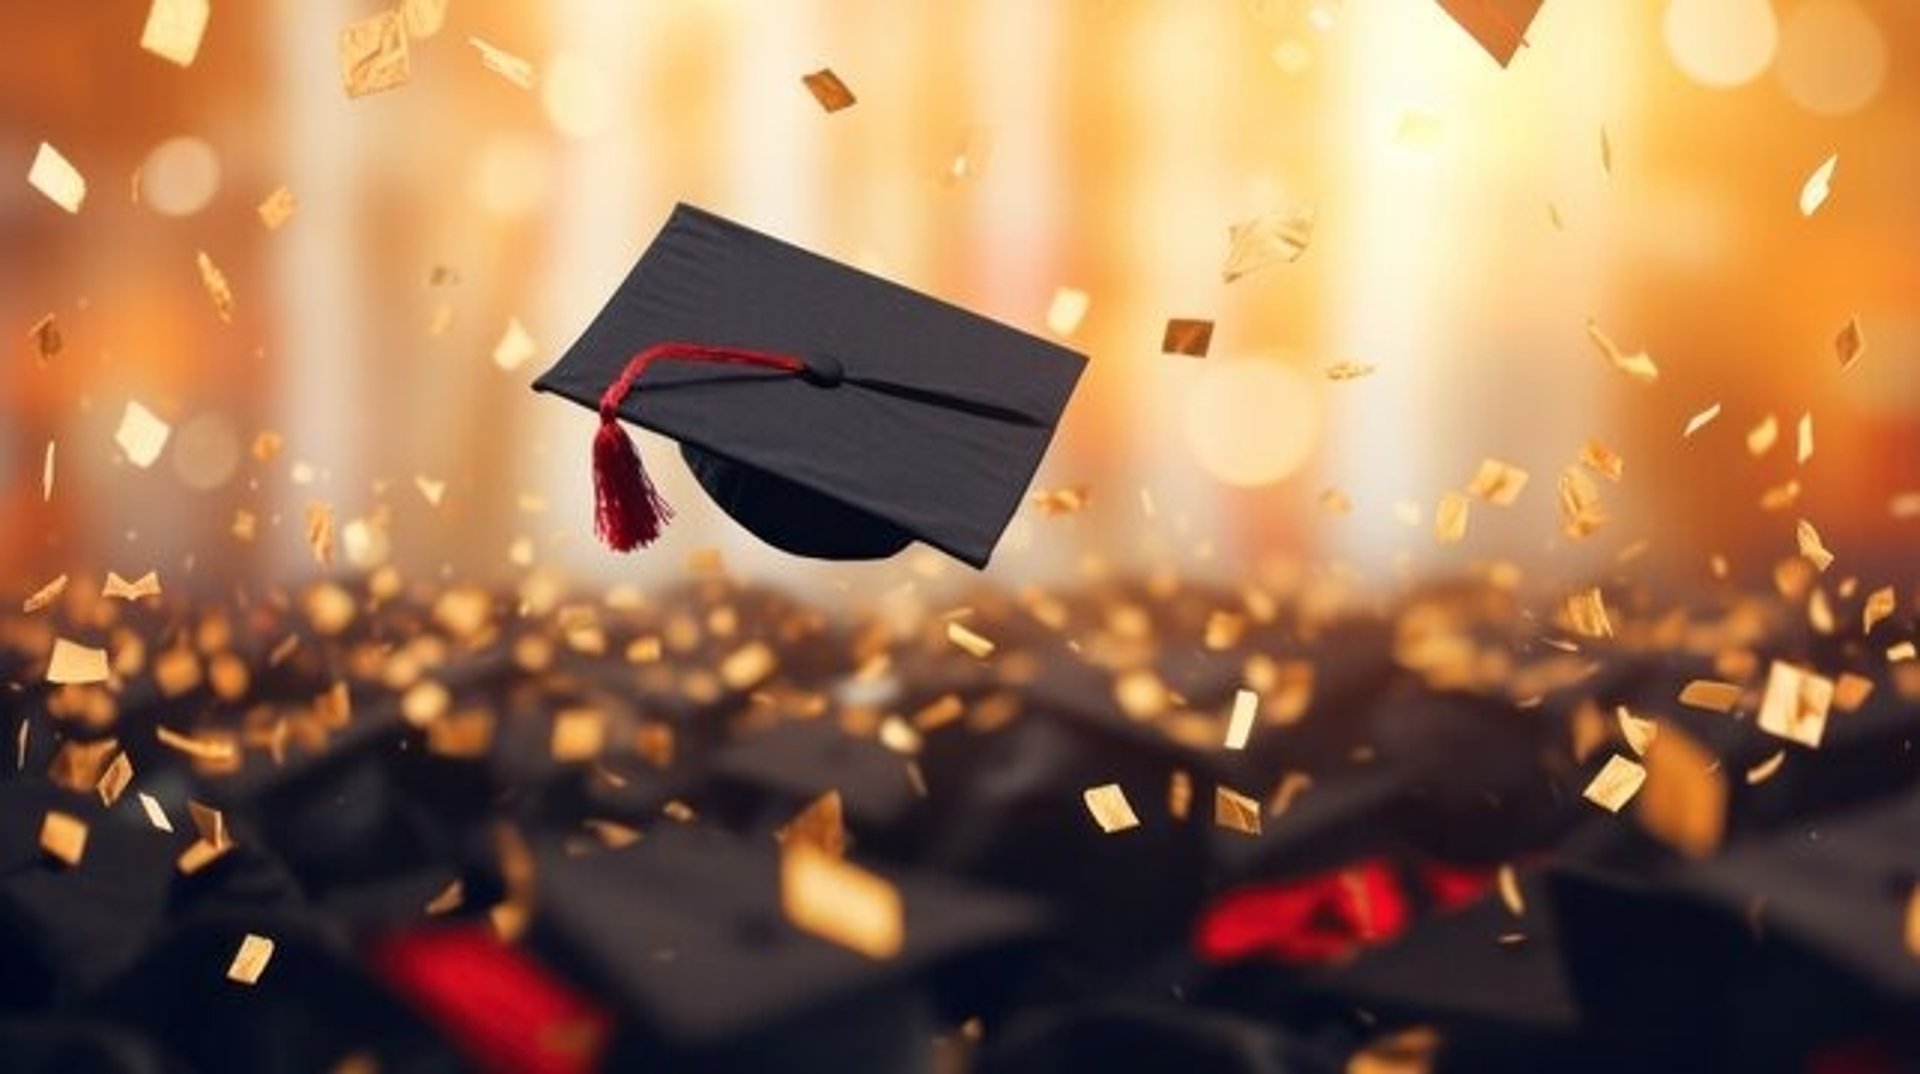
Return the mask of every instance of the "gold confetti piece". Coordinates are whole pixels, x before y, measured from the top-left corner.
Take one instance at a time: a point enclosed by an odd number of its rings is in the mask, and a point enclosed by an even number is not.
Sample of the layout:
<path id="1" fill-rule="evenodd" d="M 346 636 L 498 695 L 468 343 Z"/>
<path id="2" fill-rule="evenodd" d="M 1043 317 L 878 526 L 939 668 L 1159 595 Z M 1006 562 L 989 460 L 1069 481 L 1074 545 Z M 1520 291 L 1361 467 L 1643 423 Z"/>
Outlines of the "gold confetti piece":
<path id="1" fill-rule="evenodd" d="M 1570 595 L 1566 602 L 1567 617 L 1573 630 L 1587 638 L 1609 638 L 1615 635 L 1600 588 L 1592 587 Z"/>
<path id="2" fill-rule="evenodd" d="M 1214 821 L 1217 826 L 1257 837 L 1261 832 L 1261 812 L 1259 803 L 1254 799 L 1223 786 L 1216 786 L 1214 805 Z"/>
<path id="3" fill-rule="evenodd" d="M 1842 372 L 1849 370 L 1864 352 L 1865 342 L 1858 315 L 1852 317 L 1837 335 L 1834 342 L 1834 350 Z"/>
<path id="4" fill-rule="evenodd" d="M 1312 788 L 1313 778 L 1303 771 L 1289 771 L 1283 775 L 1269 799 L 1267 809 L 1269 815 L 1278 817 L 1283 815 L 1290 810 L 1299 797 Z"/>
<path id="5" fill-rule="evenodd" d="M 231 846 L 217 846 L 203 838 L 194 841 L 176 858 L 176 868 L 183 875 L 193 875 L 219 859 L 231 850 Z"/>
<path id="6" fill-rule="evenodd" d="M 1678 698 L 1679 702 L 1694 708 L 1723 713 L 1730 712 L 1739 701 L 1742 691 L 1737 684 L 1714 680 L 1695 679 L 1689 682 L 1681 691 Z"/>
<path id="7" fill-rule="evenodd" d="M 1716 756 L 1675 727 L 1653 742 L 1646 761 L 1644 786 L 1638 797 L 1637 820 L 1648 833 L 1687 856 L 1704 857 L 1718 849 L 1724 837 L 1729 790 Z"/>
<path id="8" fill-rule="evenodd" d="M 1647 779 L 1646 769 L 1638 763 L 1616 754 L 1611 756 L 1583 791 L 1583 798 L 1608 811 L 1616 813 L 1635 796 Z"/>
<path id="9" fill-rule="evenodd" d="M 172 833 L 174 829 L 160 802 L 153 795 L 143 792 L 137 792 L 137 798 L 150 825 L 160 831 Z"/>
<path id="10" fill-rule="evenodd" d="M 1243 750 L 1250 736 L 1260 703 L 1260 697 L 1254 691 L 1242 688 L 1236 691 L 1224 744 L 1225 748 L 1231 750 Z"/>
<path id="11" fill-rule="evenodd" d="M 1715 403 L 1691 416 L 1685 426 L 1682 436 L 1683 440 L 1692 438 L 1695 434 L 1713 422 L 1720 414 L 1722 407 L 1721 403 Z"/>
<path id="12" fill-rule="evenodd" d="M 1086 808 L 1103 833 L 1110 834 L 1138 827 L 1140 823 L 1123 790 L 1118 784 L 1111 783 L 1089 788 L 1083 792 L 1083 800 Z"/>
<path id="13" fill-rule="evenodd" d="M 722 682 L 730 689 L 736 691 L 747 691 L 759 685 L 777 670 L 778 659 L 773 649 L 762 641 L 753 641 L 729 654 L 720 664 L 718 670 Z"/>
<path id="14" fill-rule="evenodd" d="M 426 680 L 411 686 L 401 698 L 401 710 L 404 719 L 413 727 L 426 727 L 444 716 L 451 704 L 451 694 L 443 684 L 433 680 Z"/>
<path id="15" fill-rule="evenodd" d="M 1862 633 L 1870 633 L 1874 626 L 1890 617 L 1896 609 L 1896 596 L 1893 586 L 1885 586 L 1870 593 L 1864 603 L 1862 611 Z"/>
<path id="16" fill-rule="evenodd" d="M 1762 510 L 1773 512 L 1783 511 L 1792 506 L 1797 502 L 1802 492 L 1802 484 L 1796 479 L 1790 479 L 1780 485 L 1771 487 L 1763 491 L 1759 504 Z"/>
<path id="17" fill-rule="evenodd" d="M 853 93 L 831 69 L 823 68 L 818 71 L 802 76 L 803 83 L 822 108 L 829 114 L 837 112 L 853 106 L 857 99 Z"/>
<path id="18" fill-rule="evenodd" d="M 164 745 L 197 760 L 218 764 L 224 764 L 235 760 L 237 747 L 231 738 L 196 737 L 183 734 L 164 726 L 157 726 L 156 737 Z"/>
<path id="19" fill-rule="evenodd" d="M 1046 320 L 1050 331 L 1061 337 L 1070 337 L 1079 327 L 1090 308 L 1091 299 L 1089 293 L 1073 288 L 1059 287 L 1051 300 Z"/>
<path id="20" fill-rule="evenodd" d="M 1860 708 L 1875 690 L 1873 681 L 1863 676 L 1851 673 L 1843 673 L 1836 682 L 1832 704 L 1833 709 L 1842 712 L 1853 712 Z"/>
<path id="21" fill-rule="evenodd" d="M 1604 175 L 1611 177 L 1613 170 L 1613 156 L 1610 135 L 1606 127 L 1602 125 L 1599 132 L 1600 158 Z"/>
<path id="22" fill-rule="evenodd" d="M 606 723 L 604 715 L 595 708 L 570 708 L 554 714 L 549 753 L 556 762 L 567 763 L 588 761 L 598 757 L 604 751 L 606 739 Z"/>
<path id="23" fill-rule="evenodd" d="M 161 595 L 161 588 L 156 571 L 149 571 L 134 581 L 130 582 L 115 572 L 109 571 L 101 594 L 103 598 L 120 599 L 132 601 Z"/>
<path id="24" fill-rule="evenodd" d="M 1920 883 L 1916 883 L 1908 897 L 1904 918 L 1904 946 L 1908 953 L 1916 958 L 1920 958 Z"/>
<path id="25" fill-rule="evenodd" d="M 532 63 L 523 58 L 496 46 L 478 37 L 469 37 L 468 42 L 479 54 L 484 66 L 520 88 L 531 90 L 536 80 L 535 70 Z"/>
<path id="26" fill-rule="evenodd" d="M 342 82 L 348 98 L 356 98 L 398 87 L 410 79 L 410 59 L 405 22 L 399 10 L 387 10 L 348 25 L 341 32 L 338 45 Z"/>
<path id="27" fill-rule="evenodd" d="M 1802 188 L 1799 197 L 1799 208 L 1803 217 L 1810 217 L 1825 204 L 1831 194 L 1831 185 L 1837 165 L 1837 153 L 1831 155 L 1811 173 Z"/>
<path id="28" fill-rule="evenodd" d="M 134 775 L 134 770 L 129 755 L 123 750 L 116 754 L 113 760 L 102 773 L 94 788 L 105 806 L 111 807 L 117 802 L 131 783 Z"/>
<path id="29" fill-rule="evenodd" d="M 266 970 L 275 949 L 274 940 L 248 932 L 243 938 L 231 961 L 226 973 L 227 979 L 233 982 L 250 986 L 257 983 Z"/>
<path id="30" fill-rule="evenodd" d="M 1832 552 L 1825 547 L 1818 532 L 1810 521 L 1802 519 L 1797 522 L 1796 531 L 1796 540 L 1799 554 L 1812 563 L 1820 571 L 1825 572 L 1835 559 Z"/>
<path id="31" fill-rule="evenodd" d="M 1267 214 L 1233 224 L 1229 230 L 1229 250 L 1222 272 L 1223 282 L 1228 283 L 1272 265 L 1297 261 L 1304 253 L 1311 239 L 1315 221 L 1313 209 L 1303 209 Z"/>
<path id="32" fill-rule="evenodd" d="M 838 859 L 809 844 L 798 842 L 783 847 L 780 860 L 781 904 L 787 920 L 797 928 L 876 960 L 890 959 L 899 954 L 905 942 L 904 906 L 897 888 L 882 877 Z"/>
<path id="33" fill-rule="evenodd" d="M 305 519 L 306 539 L 317 564 L 323 568 L 329 568 L 333 561 L 335 544 L 334 535 L 334 517 L 332 504 L 315 500 L 307 505 Z"/>
<path id="34" fill-rule="evenodd" d="M 995 648 L 995 643 L 972 630 L 959 621 L 949 621 L 946 625 L 946 636 L 949 642 L 977 659 L 984 659 L 991 655 Z"/>
<path id="35" fill-rule="evenodd" d="M 46 675 L 47 682 L 58 684 L 83 684 L 103 682 L 109 678 L 109 664 L 106 650 L 78 644 L 63 638 L 55 638 Z"/>
<path id="36" fill-rule="evenodd" d="M 1523 916 L 1525 912 L 1525 903 L 1519 884 L 1516 872 L 1511 864 L 1501 864 L 1496 875 L 1497 887 L 1502 903 L 1511 915 L 1517 917 Z"/>
<path id="37" fill-rule="evenodd" d="M 965 703 L 958 694 L 950 693 L 938 698 L 924 706 L 912 716 L 912 725 L 923 733 L 932 731 L 958 720 L 965 712 Z"/>
<path id="38" fill-rule="evenodd" d="M 1189 816 L 1192 801 L 1193 787 L 1191 776 L 1183 769 L 1175 769 L 1169 776 L 1167 799 L 1168 815 L 1175 819 L 1184 820 Z"/>
<path id="39" fill-rule="evenodd" d="M 1590 319 L 1587 323 L 1587 334 L 1602 356 L 1618 371 L 1635 381 L 1644 384 L 1652 384 L 1659 379 L 1660 371 L 1653 359 L 1644 351 L 1629 355 L 1621 351 L 1615 344 L 1599 327 L 1595 320 Z"/>
<path id="40" fill-rule="evenodd" d="M 205 251 L 197 251 L 197 264 L 204 288 L 212 301 L 217 315 L 223 323 L 231 323 L 235 304 L 233 295 L 226 276 Z"/>
<path id="41" fill-rule="evenodd" d="M 1751 786 L 1763 783 L 1774 776 L 1784 764 L 1786 757 L 1786 751 L 1782 749 L 1747 770 L 1744 777 L 1745 783 Z"/>
<path id="42" fill-rule="evenodd" d="M 23 614 L 30 614 L 48 606 L 64 592 L 69 582 L 68 574 L 62 573 L 42 587 L 24 601 L 22 608 Z"/>
<path id="43" fill-rule="evenodd" d="M 115 442 L 133 465 L 142 469 L 149 468 L 156 461 L 169 439 L 172 427 L 137 401 L 128 401 L 115 434 Z"/>
<path id="44" fill-rule="evenodd" d="M 1205 357 L 1209 352 L 1214 325 L 1211 320 L 1179 319 L 1170 319 L 1166 324 L 1163 335 L 1162 350 L 1163 354 Z"/>
<path id="45" fill-rule="evenodd" d="M 1078 513 L 1090 503 L 1091 497 L 1090 487 L 1085 486 L 1035 491 L 1029 500 L 1041 514 L 1050 517 Z"/>
<path id="46" fill-rule="evenodd" d="M 1375 365 L 1344 360 L 1329 364 L 1323 371 L 1328 380 L 1339 382 L 1348 381 L 1368 377 L 1376 371 Z"/>
<path id="47" fill-rule="evenodd" d="M 1769 414 L 1746 433 L 1746 448 L 1750 455 L 1757 458 L 1766 454 L 1777 442 L 1779 430 L 1777 418 L 1773 414 Z"/>
<path id="48" fill-rule="evenodd" d="M 415 485 L 421 495 L 431 506 L 438 507 L 442 502 L 446 489 L 446 482 L 430 479 L 424 476 L 415 476 Z"/>
<path id="49" fill-rule="evenodd" d="M 1433 531 L 1435 540 L 1442 545 L 1456 543 L 1464 538 L 1468 524 L 1470 500 L 1462 494 L 1450 491 L 1441 495 L 1436 507 Z"/>
<path id="50" fill-rule="evenodd" d="M 429 916 L 441 916 L 461 908 L 465 901 L 464 883 L 457 879 L 452 881 L 428 902 L 423 911 Z"/>
<path id="51" fill-rule="evenodd" d="M 140 39 L 140 48 L 184 68 L 190 67 L 196 58 L 210 15 L 210 0 L 152 0 Z"/>
<path id="52" fill-rule="evenodd" d="M 257 206 L 256 211 L 264 226 L 271 231 L 279 229 L 291 218 L 297 208 L 297 199 L 291 190 L 285 186 L 280 186 L 273 191 Z"/>
<path id="53" fill-rule="evenodd" d="M 39 832 L 39 846 L 45 853 L 70 867 L 78 866 L 84 857 L 88 836 L 88 825 L 78 818 L 63 812 L 50 810 L 44 816 Z"/>
<path id="54" fill-rule="evenodd" d="M 1780 661 L 1774 661 L 1771 665 L 1757 723 L 1763 731 L 1814 748 L 1820 746 L 1835 688 L 1833 680 Z"/>
<path id="55" fill-rule="evenodd" d="M 1608 516 L 1599 501 L 1599 488 L 1582 468 L 1569 465 L 1562 471 L 1557 489 L 1563 532 L 1571 538 L 1578 539 L 1588 536 L 1608 521 Z"/>
<path id="56" fill-rule="evenodd" d="M 412 39 L 423 40 L 436 36 L 444 26 L 449 0 L 402 0 L 400 10 L 408 34 Z"/>
<path id="57" fill-rule="evenodd" d="M 1466 488 L 1468 495 L 1497 506 L 1509 506 L 1515 502 L 1528 482 L 1529 476 L 1527 472 L 1500 460 L 1490 457 L 1482 460 Z"/>
<path id="58" fill-rule="evenodd" d="M 215 848 L 224 848 L 232 845 L 222 811 L 206 804 L 190 799 L 188 805 L 190 818 L 199 837 Z"/>
<path id="59" fill-rule="evenodd" d="M 1625 705 L 1616 706 L 1616 717 L 1622 736 L 1636 755 L 1645 756 L 1659 734 L 1659 724 L 1653 719 L 1634 716 Z"/>
<path id="60" fill-rule="evenodd" d="M 47 444 L 43 455 L 42 482 L 43 502 L 50 502 L 55 476 L 55 459 L 56 453 L 55 442 L 50 439 Z"/>
<path id="61" fill-rule="evenodd" d="M 844 822 L 844 807 L 842 797 L 836 789 L 825 793 L 813 800 L 775 834 L 783 846 L 803 844 L 808 845 L 835 859 L 845 859 L 849 838 Z"/>
<path id="62" fill-rule="evenodd" d="M 28 338 L 33 344 L 38 365 L 43 368 L 59 354 L 64 345 L 64 338 L 59 327 L 57 319 L 53 313 L 47 313 L 29 329 Z"/>
<path id="63" fill-rule="evenodd" d="M 1371 1040 L 1349 1057 L 1344 1068 L 1344 1074 L 1431 1074 L 1443 1042 L 1439 1033 L 1429 1026 L 1415 1026 Z M 1447 3 L 1459 4 L 1476 2 L 1480 0 L 1442 0 Z"/>
<path id="64" fill-rule="evenodd" d="M 70 213 L 78 213 L 87 193 L 87 182 L 76 168 L 50 143 L 41 142 L 29 170 L 28 183 L 58 206 Z"/>
<path id="65" fill-rule="evenodd" d="M 503 371 L 512 371 L 538 356 L 538 346 L 517 318 L 512 318 L 492 354 L 494 363 Z"/>
<path id="66" fill-rule="evenodd" d="M 1909 641 L 1897 643 L 1886 650 L 1886 656 L 1889 662 L 1902 662 L 1915 659 L 1917 652 L 1915 643 Z"/>
<path id="67" fill-rule="evenodd" d="M 1579 459 L 1580 463 L 1597 474 L 1613 482 L 1621 481 L 1624 469 L 1624 460 L 1607 445 L 1597 440 L 1589 439 L 1583 445 Z"/>
<path id="68" fill-rule="evenodd" d="M 1812 456 L 1814 452 L 1813 427 L 1812 414 L 1804 413 L 1797 424 L 1797 441 L 1796 460 L 1798 464 L 1804 465 Z"/>
<path id="69" fill-rule="evenodd" d="M 1245 616 L 1222 611 L 1209 614 L 1204 631 L 1203 646 L 1210 651 L 1228 651 L 1238 644 L 1244 634 L 1246 623 Z"/>

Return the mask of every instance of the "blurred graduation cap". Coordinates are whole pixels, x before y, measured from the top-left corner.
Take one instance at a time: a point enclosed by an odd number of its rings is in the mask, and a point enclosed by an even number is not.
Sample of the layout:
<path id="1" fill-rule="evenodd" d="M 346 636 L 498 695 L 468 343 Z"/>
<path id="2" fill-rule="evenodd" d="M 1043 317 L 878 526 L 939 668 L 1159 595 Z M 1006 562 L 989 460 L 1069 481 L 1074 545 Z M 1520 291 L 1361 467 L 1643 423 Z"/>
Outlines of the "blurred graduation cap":
<path id="1" fill-rule="evenodd" d="M 629 848 L 581 856 L 542 854 L 539 870 L 540 895 L 530 939 L 535 955 L 614 1004 L 621 1022 L 609 1042 L 606 1069 L 914 1069 L 933 1033 L 932 977 L 956 988 L 969 981 L 982 997 L 996 992 L 979 972 L 1042 927 L 1042 916 L 1028 900 L 919 874 L 896 877 L 905 913 L 903 946 L 891 958 L 870 958 L 794 928 L 782 914 L 778 856 L 772 841 L 745 842 L 711 828 L 666 825 Z"/>
<path id="2" fill-rule="evenodd" d="M 1076 353 L 765 235 L 683 203 L 579 340 L 533 386 L 599 410 L 602 423 L 594 445 L 597 532 L 611 547 L 623 551 L 652 542 L 670 513 L 651 484 L 618 420 L 624 418 L 680 441 L 684 457 L 705 490 L 733 519 L 765 541 L 797 556 L 863 560 L 891 555 L 917 539 L 983 568 L 1040 462 L 1086 360 Z"/>
<path id="3" fill-rule="evenodd" d="M 1440 6 L 1458 23 L 1504 68 L 1525 42 L 1525 34 L 1545 0 L 1439 0 Z"/>

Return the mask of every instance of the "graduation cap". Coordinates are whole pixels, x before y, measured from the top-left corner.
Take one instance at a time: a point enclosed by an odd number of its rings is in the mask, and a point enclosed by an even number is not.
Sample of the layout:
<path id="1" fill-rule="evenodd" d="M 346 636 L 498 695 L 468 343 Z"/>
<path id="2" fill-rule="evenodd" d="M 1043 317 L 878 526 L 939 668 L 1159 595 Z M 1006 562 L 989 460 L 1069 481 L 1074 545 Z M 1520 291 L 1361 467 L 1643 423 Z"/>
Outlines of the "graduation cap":
<path id="1" fill-rule="evenodd" d="M 1079 354 L 683 204 L 577 342 L 533 386 L 599 410 L 602 422 L 594 443 L 597 533 L 621 552 L 653 542 L 669 514 L 618 422 L 622 417 L 675 439 L 703 489 L 733 518 L 764 541 L 796 555 L 830 559 L 880 559 L 920 539 L 978 568 L 984 566 L 1037 468 L 1086 360 Z"/>
<path id="2" fill-rule="evenodd" d="M 1525 42 L 1525 34 L 1545 0 L 1439 0 L 1440 6 L 1458 23 L 1504 68 Z"/>

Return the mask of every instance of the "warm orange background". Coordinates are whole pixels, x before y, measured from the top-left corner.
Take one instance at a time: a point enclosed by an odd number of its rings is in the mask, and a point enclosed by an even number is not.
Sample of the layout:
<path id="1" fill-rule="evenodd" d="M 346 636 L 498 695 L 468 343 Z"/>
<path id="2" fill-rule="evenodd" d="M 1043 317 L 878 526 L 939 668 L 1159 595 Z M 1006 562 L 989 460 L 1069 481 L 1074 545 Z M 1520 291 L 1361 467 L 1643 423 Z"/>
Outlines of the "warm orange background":
<path id="1" fill-rule="evenodd" d="M 973 2 L 678 0 L 452 1 L 447 27 L 414 47 L 408 85 L 352 101 L 341 90 L 335 38 L 378 5 L 340 0 L 218 0 L 198 62 L 183 71 L 137 48 L 145 0 L 13 0 L 0 9 L 0 323 L 11 336 L 0 386 L 0 571 L 23 593 L 62 569 L 160 571 L 174 585 L 288 578 L 312 570 L 301 519 L 309 500 L 332 502 L 342 523 L 388 507 L 393 559 L 412 570 L 507 576 L 533 559 L 608 578 L 665 576 L 706 545 L 753 572 L 804 577 L 702 506 L 664 443 L 642 444 L 683 515 L 665 546 L 635 562 L 607 558 L 586 537 L 588 415 L 524 387 L 590 317 L 676 199 L 689 200 L 1039 333 L 1057 287 L 1087 291 L 1091 310 L 1071 339 L 1093 362 L 1040 486 L 1091 485 L 1096 506 L 1081 517 L 1019 519 L 994 569 L 1010 579 L 1055 576 L 1095 556 L 1124 567 L 1163 559 L 1230 578 L 1271 552 L 1380 573 L 1511 557 L 1551 575 L 1588 576 L 1643 539 L 1648 562 L 1700 577 L 1715 550 L 1755 576 L 1792 548 L 1795 517 L 1814 519 L 1848 570 L 1893 569 L 1918 523 L 1890 517 L 1889 498 L 1920 483 L 1912 456 L 1920 423 L 1920 5 L 1900 0 L 1550 0 L 1506 71 L 1426 0 L 989 0 Z M 1626 456 L 1626 482 L 1602 487 L 1614 521 L 1583 543 L 1559 536 L 1554 479 L 1592 436 Z M 1304 258 L 1222 285 L 1229 224 L 1295 206 L 1314 206 L 1319 224 Z M 1533 474 L 1514 508 L 1475 507 L 1466 541 L 1439 548 L 1430 534 L 1435 501 L 1492 454 Z M 112 446 L 114 423 L 132 398 L 174 423 L 175 440 L 151 471 L 131 468 Z M 56 144 L 91 182 L 77 217 L 56 209 L 23 181 L 40 141 Z M 1626 350 L 1648 349 L 1665 375 L 1645 388 L 1606 369 L 1584 335 L 1591 316 Z M 1215 318 L 1213 354 L 1202 361 L 1158 353 L 1168 317 Z M 524 91 L 482 67 L 470 34 L 531 59 L 542 83 Z M 193 264 L 200 249 L 226 270 L 239 304 L 232 325 L 218 321 Z M 841 74 L 859 104 L 829 116 L 799 82 L 824 65 Z M 493 345 L 517 316 L 541 357 L 510 373 L 492 364 Z M 1803 180 L 1837 151 L 1832 200 L 1809 219 L 1795 206 Z M 37 369 L 25 331 L 51 310 L 67 344 L 50 368 Z M 1831 338 L 1856 313 L 1869 339 L 1866 357 L 1842 377 Z M 269 233 L 253 207 L 283 183 L 300 199 L 291 222 Z M 1782 445 L 1755 461 L 1742 435 L 1768 411 L 1781 419 Z M 1797 475 L 1805 493 L 1787 512 L 1761 512 L 1760 491 Z M 831 585 L 880 584 L 880 568 L 831 568 L 804 575 Z M 1815 457 L 1793 464 L 1793 426 L 1809 410 L 1817 428 Z M 1286 476 L 1250 489 L 1220 480 L 1264 460 Z M 287 449 L 265 465 L 245 455 L 258 431 L 280 432 Z M 1333 384 L 1321 372 L 1336 360 L 1375 365 L 1371 377 Z M 1683 445 L 1686 417 L 1717 401 L 1720 421 Z M 58 441 L 56 490 L 40 502 L 41 452 Z M 262 516 L 252 544 L 227 533 L 237 508 Z M 1343 519 L 1315 505 L 1328 486 L 1355 503 Z M 414 488 L 416 475 L 448 482 L 438 508 Z M 1425 117 L 1426 142 L 1399 133 L 1409 113 Z M 436 265 L 457 271 L 457 284 L 429 286 Z"/>

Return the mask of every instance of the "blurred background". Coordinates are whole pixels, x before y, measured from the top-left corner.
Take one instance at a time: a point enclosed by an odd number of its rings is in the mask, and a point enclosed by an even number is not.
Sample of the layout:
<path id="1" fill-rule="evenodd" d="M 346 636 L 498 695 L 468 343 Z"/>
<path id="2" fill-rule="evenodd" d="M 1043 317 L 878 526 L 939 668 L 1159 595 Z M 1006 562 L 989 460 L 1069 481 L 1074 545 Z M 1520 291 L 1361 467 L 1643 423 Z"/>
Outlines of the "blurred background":
<path id="1" fill-rule="evenodd" d="M 314 504 L 333 518 L 335 564 L 494 579 L 550 564 L 598 581 L 665 579 L 708 548 L 739 572 L 829 592 L 965 570 L 926 555 L 880 565 L 807 565 L 756 546 L 702 499 L 666 441 L 640 439 L 680 518 L 653 552 L 614 558 L 591 540 L 588 471 L 592 415 L 527 388 L 596 312 L 677 200 L 685 200 L 1085 351 L 1092 362 L 1035 489 L 1088 491 L 1079 511 L 1022 510 L 992 569 L 1009 583 L 1153 566 L 1230 579 L 1290 562 L 1388 580 L 1505 561 L 1565 582 L 1636 565 L 1707 580 L 1711 556 L 1757 578 L 1794 548 L 1796 519 L 1812 520 L 1848 571 L 1898 562 L 1917 522 L 1920 312 L 1920 5 L 1907 0 L 1548 0 L 1505 70 L 1433 0 L 998 0 L 943 4 L 847 0 L 450 0 L 442 26 L 409 42 L 405 83 L 355 98 L 342 86 L 341 31 L 392 6 L 360 0 L 216 0 L 194 62 L 184 68 L 139 47 L 149 0 L 11 0 L 1 7 L 0 324 L 10 334 L 0 386 L 0 570 L 23 595 L 60 570 L 158 571 L 170 588 L 276 582 L 321 571 L 309 530 Z M 1223 283 L 1230 226 L 1269 214 L 1308 212 L 1314 228 L 1300 257 Z M 1464 537 L 1439 540 L 1435 516 L 1491 456 L 1530 475 L 1511 506 L 1471 500 Z M 86 178 L 85 203 L 69 214 L 25 180 L 43 141 Z M 132 401 L 171 430 L 151 466 L 138 466 L 115 436 Z M 1577 538 L 1562 523 L 1566 469 L 1597 492 L 1607 521 Z M 1216 323 L 1206 357 L 1162 354 L 1162 328 L 1175 317 Z M 1623 352 L 1650 354 L 1662 376 L 1646 385 L 1613 370 L 1588 331 L 1591 321 Z M 801 82 L 821 67 L 837 73 L 858 103 L 830 114 Z M 471 37 L 529 62 L 530 87 L 490 69 Z M 1837 153 L 1828 201 L 1803 214 L 1802 185 Z M 1623 460 L 1618 483 L 1578 465 L 1589 440 Z M 1835 338 L 1856 317 L 1866 349 L 1843 374 Z M 230 321 L 209 294 L 201 254 L 231 288 Z M 259 206 L 284 187 L 293 213 L 270 228 Z M 1717 419 L 1683 440 L 1689 418 L 1719 404 Z"/>

